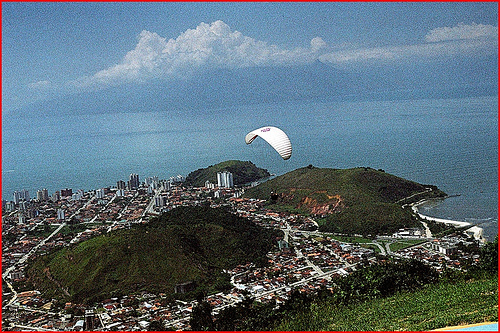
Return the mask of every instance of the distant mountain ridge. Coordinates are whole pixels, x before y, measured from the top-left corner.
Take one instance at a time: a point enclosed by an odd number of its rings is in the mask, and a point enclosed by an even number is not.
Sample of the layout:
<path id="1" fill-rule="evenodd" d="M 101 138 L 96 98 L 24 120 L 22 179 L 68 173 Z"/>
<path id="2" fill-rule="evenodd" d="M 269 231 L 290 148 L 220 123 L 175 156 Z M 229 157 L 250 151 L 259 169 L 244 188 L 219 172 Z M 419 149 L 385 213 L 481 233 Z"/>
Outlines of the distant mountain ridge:
<path id="1" fill-rule="evenodd" d="M 486 73 L 479 64 L 470 63 L 458 64 L 445 64 L 407 68 L 372 68 L 368 71 L 350 73 L 337 69 L 330 65 L 317 61 L 311 64 L 279 67 L 259 67 L 209 70 L 187 79 L 163 80 L 158 79 L 143 83 L 130 83 L 91 92 L 82 92 L 29 105 L 17 110 L 16 114 L 36 115 L 69 114 L 90 114 L 134 112 L 190 111 L 254 104 L 301 100 L 335 100 L 432 98 L 497 94 L 497 86 L 487 82 L 496 82 L 496 76 L 492 80 L 494 73 Z"/>

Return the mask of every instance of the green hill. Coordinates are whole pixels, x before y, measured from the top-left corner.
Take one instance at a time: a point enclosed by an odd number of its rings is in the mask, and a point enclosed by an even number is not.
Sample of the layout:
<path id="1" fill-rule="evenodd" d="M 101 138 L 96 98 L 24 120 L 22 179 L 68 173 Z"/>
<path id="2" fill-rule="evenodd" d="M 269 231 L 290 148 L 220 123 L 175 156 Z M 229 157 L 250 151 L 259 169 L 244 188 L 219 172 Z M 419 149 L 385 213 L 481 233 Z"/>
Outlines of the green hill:
<path id="1" fill-rule="evenodd" d="M 222 273 L 222 269 L 229 269 L 248 262 L 262 264 L 266 262 L 265 254 L 272 248 L 277 232 L 259 227 L 249 220 L 238 217 L 223 209 L 213 209 L 205 207 L 179 207 L 147 223 L 130 229 L 117 231 L 82 242 L 72 247 L 62 249 L 48 255 L 36 259 L 27 270 L 29 278 L 36 287 L 54 297 L 67 299 L 77 302 L 90 302 L 112 296 L 127 294 L 144 290 L 172 294 L 176 285 L 192 281 L 197 288 L 193 293 L 202 292 L 212 292 L 226 288 L 229 283 L 228 276 Z"/>
<path id="2" fill-rule="evenodd" d="M 232 173 L 234 185 L 241 185 L 262 179 L 270 176 L 270 174 L 267 170 L 256 167 L 251 161 L 245 161 L 231 160 L 212 165 L 207 168 L 199 169 L 190 173 L 186 178 L 186 183 L 195 187 L 200 187 L 204 186 L 207 180 L 213 183 L 217 184 L 217 173 L 219 172 L 228 171 Z"/>
<path id="3" fill-rule="evenodd" d="M 417 201 L 424 198 L 437 197 L 443 197 L 447 195 L 434 186 L 419 184 L 387 173 L 382 170 L 375 170 L 370 168 L 337 169 L 319 168 L 310 166 L 295 170 L 284 175 L 275 178 L 246 191 L 245 197 L 268 199 L 271 207 L 278 210 L 296 211 L 316 216 L 320 225 L 320 230 L 334 232 L 358 234 L 377 234 L 390 233 L 404 227 L 420 226 L 410 210 L 401 208 L 403 204 Z"/>

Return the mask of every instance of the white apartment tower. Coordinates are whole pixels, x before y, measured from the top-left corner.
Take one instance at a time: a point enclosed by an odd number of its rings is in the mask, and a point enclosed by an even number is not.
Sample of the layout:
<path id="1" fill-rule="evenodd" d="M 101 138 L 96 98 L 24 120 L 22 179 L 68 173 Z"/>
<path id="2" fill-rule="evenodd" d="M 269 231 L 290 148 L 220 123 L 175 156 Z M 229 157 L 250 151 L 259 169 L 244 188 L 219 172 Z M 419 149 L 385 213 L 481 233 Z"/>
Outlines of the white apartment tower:
<path id="1" fill-rule="evenodd" d="M 47 189 L 37 190 L 37 200 L 40 201 L 47 201 L 49 198 L 48 191 Z"/>
<path id="2" fill-rule="evenodd" d="M 117 189 L 120 190 L 125 190 L 126 188 L 126 184 L 123 180 L 119 180 L 118 182 L 117 180 Z"/>
<path id="3" fill-rule="evenodd" d="M 57 219 L 62 221 L 65 220 L 65 210 L 63 209 L 58 209 L 57 212 Z"/>
<path id="4" fill-rule="evenodd" d="M 15 191 L 13 194 L 13 201 L 16 205 L 20 203 L 19 202 L 23 200 L 28 201 L 30 200 L 29 192 L 25 189 L 21 191 Z"/>
<path id="5" fill-rule="evenodd" d="M 223 188 L 231 188 L 234 186 L 233 181 L 233 174 L 227 171 L 222 171 L 224 172 L 218 172 L 217 175 L 218 187 Z"/>
<path id="6" fill-rule="evenodd" d="M 59 201 L 61 197 L 60 194 L 60 192 L 59 191 L 55 191 L 54 195 L 52 197 L 52 201 L 55 202 Z"/>

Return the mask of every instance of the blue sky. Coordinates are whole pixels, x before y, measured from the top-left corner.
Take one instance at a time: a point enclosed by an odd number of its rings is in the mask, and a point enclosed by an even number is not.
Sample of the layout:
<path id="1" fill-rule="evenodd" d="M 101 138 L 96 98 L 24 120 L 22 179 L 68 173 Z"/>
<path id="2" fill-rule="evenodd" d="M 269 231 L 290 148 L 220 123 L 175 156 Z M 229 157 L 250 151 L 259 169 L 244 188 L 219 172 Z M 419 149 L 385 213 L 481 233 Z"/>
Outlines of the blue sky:
<path id="1" fill-rule="evenodd" d="M 142 82 L 157 78 L 176 78 L 193 74 L 204 69 L 261 66 L 283 66 L 321 61 L 346 70 L 354 71 L 373 66 L 394 66 L 403 64 L 448 61 L 459 58 L 480 59 L 498 57 L 498 6 L 496 2 L 418 3 L 371 3 L 367 2 L 343 3 L 165 3 L 151 2 L 137 3 L 33 2 L 20 3 L 3 2 L 2 7 L 2 80 L 4 108 L 11 108 L 40 99 L 74 92 L 99 89 L 128 82 Z"/>

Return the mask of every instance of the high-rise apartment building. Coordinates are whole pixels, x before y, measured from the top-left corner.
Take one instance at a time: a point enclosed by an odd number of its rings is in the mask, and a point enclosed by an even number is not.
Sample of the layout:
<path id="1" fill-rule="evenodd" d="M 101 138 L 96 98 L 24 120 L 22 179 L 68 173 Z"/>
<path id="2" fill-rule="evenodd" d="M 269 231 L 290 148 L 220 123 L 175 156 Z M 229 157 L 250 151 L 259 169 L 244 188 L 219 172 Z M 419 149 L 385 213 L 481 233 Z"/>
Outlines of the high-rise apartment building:
<path id="1" fill-rule="evenodd" d="M 67 189 L 62 189 L 61 192 L 61 196 L 64 197 L 72 196 L 73 194 L 73 193 L 72 189 L 66 188 Z"/>
<path id="2" fill-rule="evenodd" d="M 19 202 L 19 210 L 22 211 L 27 211 L 29 206 L 29 202 L 23 200 Z"/>
<path id="3" fill-rule="evenodd" d="M 37 200 L 40 201 L 47 201 L 49 198 L 48 191 L 47 189 L 37 190 Z"/>
<path id="4" fill-rule="evenodd" d="M 5 212 L 11 212 L 15 210 L 15 203 L 12 201 L 8 201 L 7 203 L 6 201 L 5 208 Z"/>
<path id="5" fill-rule="evenodd" d="M 17 204 L 15 205 L 19 204 L 20 200 L 20 192 L 16 191 L 13 194 L 13 200 L 14 204 Z"/>
<path id="6" fill-rule="evenodd" d="M 149 186 L 156 183 L 157 185 L 159 182 L 159 177 L 157 176 L 153 176 L 151 177 L 146 177 L 145 180 L 145 185 L 148 186 Z"/>
<path id="7" fill-rule="evenodd" d="M 63 209 L 58 209 L 57 212 L 57 219 L 62 221 L 65 220 L 65 210 Z"/>
<path id="8" fill-rule="evenodd" d="M 139 187 L 139 175 L 133 173 L 130 175 L 129 182 L 130 189 L 138 189 Z"/>
<path id="9" fill-rule="evenodd" d="M 178 176 L 173 177 L 175 176 L 170 177 L 169 179 L 171 183 L 180 183 L 185 181 L 185 177 L 181 175 L 176 175 Z"/>
<path id="10" fill-rule="evenodd" d="M 166 203 L 166 198 L 164 196 L 158 195 L 154 197 L 155 202 L 155 206 L 158 207 L 164 207 Z"/>
<path id="11" fill-rule="evenodd" d="M 13 201 L 16 205 L 19 204 L 20 201 L 28 201 L 30 200 L 29 191 L 24 189 L 25 190 L 19 191 L 15 191 L 13 194 Z"/>
<path id="12" fill-rule="evenodd" d="M 119 180 L 118 182 L 117 180 L 117 189 L 120 190 L 125 190 L 126 188 L 126 184 L 123 180 Z"/>
<path id="13" fill-rule="evenodd" d="M 105 196 L 105 190 L 103 189 L 97 189 L 96 192 L 96 198 L 99 199 L 103 199 Z"/>
<path id="14" fill-rule="evenodd" d="M 222 171 L 224 172 L 218 172 L 217 175 L 218 187 L 225 188 L 232 188 L 233 186 L 233 175 L 232 173 L 227 171 Z"/>
<path id="15" fill-rule="evenodd" d="M 21 192 L 21 199 L 24 199 L 25 201 L 29 201 L 30 199 L 29 191 L 25 189 L 24 188 Z"/>
<path id="16" fill-rule="evenodd" d="M 73 194 L 72 195 L 72 200 L 77 200 L 75 201 L 82 200 L 85 194 L 83 190 L 79 189 L 81 190 L 77 190 L 77 192 Z"/>

